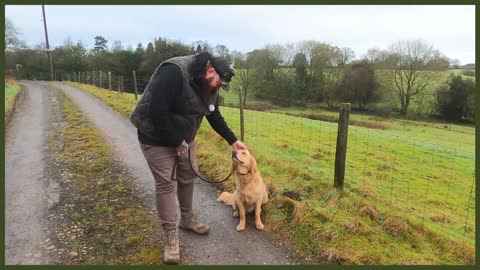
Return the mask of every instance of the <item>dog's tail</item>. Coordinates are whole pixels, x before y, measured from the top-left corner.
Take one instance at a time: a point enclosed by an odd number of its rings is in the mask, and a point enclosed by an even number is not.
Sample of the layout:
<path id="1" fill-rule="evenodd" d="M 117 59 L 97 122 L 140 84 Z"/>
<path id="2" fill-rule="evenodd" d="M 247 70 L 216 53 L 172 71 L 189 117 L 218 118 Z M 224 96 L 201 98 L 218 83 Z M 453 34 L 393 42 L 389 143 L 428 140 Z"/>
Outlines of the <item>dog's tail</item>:
<path id="1" fill-rule="evenodd" d="M 217 201 L 220 201 L 228 205 L 233 205 L 233 194 L 228 192 L 223 192 L 217 199 Z"/>

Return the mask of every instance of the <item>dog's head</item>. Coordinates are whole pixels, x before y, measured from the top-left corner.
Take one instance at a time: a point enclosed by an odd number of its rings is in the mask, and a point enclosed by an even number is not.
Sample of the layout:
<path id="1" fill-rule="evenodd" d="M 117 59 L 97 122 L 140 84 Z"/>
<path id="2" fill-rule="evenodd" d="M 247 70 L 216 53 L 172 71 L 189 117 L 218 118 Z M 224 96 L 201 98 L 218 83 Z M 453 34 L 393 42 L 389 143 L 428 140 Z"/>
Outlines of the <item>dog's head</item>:
<path id="1" fill-rule="evenodd" d="M 241 174 L 253 173 L 254 175 L 257 171 L 256 160 L 251 155 L 248 150 L 239 150 L 237 151 L 233 151 L 232 154 L 232 170 L 233 172 L 237 172 Z"/>

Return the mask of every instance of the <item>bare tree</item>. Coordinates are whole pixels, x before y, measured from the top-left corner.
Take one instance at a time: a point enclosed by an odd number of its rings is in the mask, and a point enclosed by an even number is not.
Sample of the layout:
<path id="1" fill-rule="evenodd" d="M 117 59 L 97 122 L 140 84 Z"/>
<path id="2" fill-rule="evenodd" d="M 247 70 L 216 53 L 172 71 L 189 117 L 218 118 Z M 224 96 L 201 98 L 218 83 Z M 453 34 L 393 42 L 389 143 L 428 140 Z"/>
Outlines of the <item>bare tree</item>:
<path id="1" fill-rule="evenodd" d="M 18 30 L 10 19 L 6 18 L 5 23 L 5 50 L 8 51 L 13 51 L 26 48 L 26 43 L 18 38 L 21 34 L 19 30 Z"/>
<path id="2" fill-rule="evenodd" d="M 245 106 L 247 98 L 250 88 L 252 88 L 252 84 L 253 76 L 251 76 L 253 72 L 252 71 L 253 68 L 251 63 L 249 63 L 253 60 L 247 61 L 247 56 L 241 52 L 233 50 L 231 54 L 236 75 L 235 76 L 235 80 L 238 81 L 239 88 L 241 88 L 243 95 L 243 105 Z"/>
<path id="3" fill-rule="evenodd" d="M 391 52 L 374 47 L 369 49 L 362 59 L 366 60 L 369 64 L 374 65 L 377 67 L 389 67 L 391 64 L 392 55 Z"/>
<path id="4" fill-rule="evenodd" d="M 243 106 L 245 106 L 250 86 L 251 78 L 251 70 L 248 66 L 246 67 L 238 70 L 237 73 L 239 84 L 243 93 Z"/>
<path id="5" fill-rule="evenodd" d="M 350 62 L 355 56 L 355 55 L 354 51 L 350 48 L 346 47 L 342 47 L 341 49 L 340 47 L 341 54 L 342 56 L 341 63 L 340 63 L 342 66 Z"/>
<path id="6" fill-rule="evenodd" d="M 230 52 L 227 46 L 220 44 L 215 46 L 214 52 L 223 57 L 227 57 L 228 56 Z"/>
<path id="7" fill-rule="evenodd" d="M 363 60 L 364 59 L 370 64 L 377 64 L 379 57 L 380 59 L 381 51 L 379 48 L 375 47 L 373 48 L 368 49 L 367 53 L 363 56 Z"/>
<path id="8" fill-rule="evenodd" d="M 460 60 L 456 59 L 450 59 L 449 61 L 452 68 L 458 69 L 460 66 Z"/>
<path id="9" fill-rule="evenodd" d="M 399 41 L 391 45 L 390 50 L 393 59 L 391 64 L 392 78 L 393 83 L 392 90 L 392 94 L 395 99 L 400 102 L 400 114 L 407 114 L 410 103 L 417 95 L 421 95 L 434 80 L 438 78 L 439 73 L 437 71 L 442 69 L 444 65 L 440 65 L 438 59 L 441 55 L 438 50 L 434 50 L 433 46 L 421 40 L 409 40 L 405 41 Z"/>
<path id="10" fill-rule="evenodd" d="M 321 43 L 314 47 L 312 57 L 312 61 L 310 71 L 310 79 L 313 84 L 311 84 L 311 89 L 316 97 L 316 99 L 325 101 L 329 107 L 333 106 L 334 98 L 334 91 L 340 82 L 343 72 L 340 67 L 342 60 L 342 54 L 340 48 L 325 43 Z"/>
<path id="11" fill-rule="evenodd" d="M 347 59 L 353 57 L 353 51 L 347 48 L 343 51 L 339 48 L 323 42 L 312 40 L 307 40 L 303 41 L 300 41 L 295 44 L 296 53 L 304 56 L 307 63 L 305 81 L 305 96 L 311 101 L 326 101 L 329 106 L 333 106 L 333 92 L 340 82 L 343 72 L 340 67 L 345 61 L 345 54 Z"/>
<path id="12" fill-rule="evenodd" d="M 119 52 L 124 50 L 124 46 L 123 46 L 121 41 L 119 40 L 115 40 L 112 45 L 110 49 L 111 49 L 112 52 Z"/>
<path id="13" fill-rule="evenodd" d="M 246 55 L 239 51 L 233 50 L 231 53 L 232 63 L 235 69 L 239 68 L 243 68 L 246 64 L 245 63 L 246 59 Z"/>

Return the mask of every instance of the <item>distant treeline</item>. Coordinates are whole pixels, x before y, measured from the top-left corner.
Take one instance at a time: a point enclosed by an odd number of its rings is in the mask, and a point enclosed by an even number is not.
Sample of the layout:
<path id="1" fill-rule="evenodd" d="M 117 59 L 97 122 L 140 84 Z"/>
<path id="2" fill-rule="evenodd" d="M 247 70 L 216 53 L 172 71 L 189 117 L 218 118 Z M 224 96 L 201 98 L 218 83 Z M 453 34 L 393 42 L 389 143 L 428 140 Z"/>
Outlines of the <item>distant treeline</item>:
<path id="1" fill-rule="evenodd" d="M 115 41 L 109 46 L 108 40 L 101 36 L 96 36 L 93 41 L 93 48 L 89 49 L 85 44 L 67 39 L 63 44 L 52 49 L 53 67 L 55 72 L 67 74 L 77 72 L 108 71 L 118 76 L 131 76 L 134 69 L 138 77 L 149 77 L 160 62 L 172 57 L 207 51 L 223 56 L 231 60 L 237 72 L 234 81 L 234 90 L 241 88 L 246 104 L 250 98 L 268 100 L 282 106 L 317 105 L 335 107 L 342 102 L 351 102 L 357 109 L 370 110 L 381 106 L 391 107 L 393 112 L 405 115 L 411 112 L 412 103 L 418 107 L 420 103 L 429 109 L 414 111 L 419 113 L 438 116 L 451 120 L 474 120 L 474 81 L 467 78 L 476 76 L 474 70 L 465 70 L 462 75 L 452 76 L 445 78 L 445 71 L 453 67 L 459 68 L 458 61 L 449 59 L 424 40 L 399 41 L 391 45 L 387 51 L 372 47 L 365 55 L 356 58 L 353 50 L 313 40 L 284 44 L 270 44 L 247 53 L 232 51 L 225 45 L 212 45 L 207 41 L 198 41 L 188 45 L 178 41 L 172 41 L 161 37 L 147 44 L 146 49 L 141 42 L 134 48 L 130 46 L 124 47 L 121 41 Z M 39 73 L 48 74 L 49 68 L 45 47 L 41 44 L 31 48 L 18 38 L 18 32 L 7 29 L 14 26 L 7 22 L 6 41 L 6 71 L 27 78 L 38 77 Z M 450 115 L 451 110 L 455 110 L 454 116 Z"/>

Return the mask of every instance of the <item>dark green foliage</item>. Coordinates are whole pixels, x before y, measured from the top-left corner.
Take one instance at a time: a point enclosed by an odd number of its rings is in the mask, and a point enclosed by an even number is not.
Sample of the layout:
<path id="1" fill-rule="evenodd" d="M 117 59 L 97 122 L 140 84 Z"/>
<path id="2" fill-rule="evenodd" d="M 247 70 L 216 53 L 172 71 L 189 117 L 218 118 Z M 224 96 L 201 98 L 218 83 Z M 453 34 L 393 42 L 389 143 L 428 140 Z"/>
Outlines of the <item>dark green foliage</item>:
<path id="1" fill-rule="evenodd" d="M 460 74 L 452 77 L 447 85 L 440 87 L 437 91 L 437 105 L 439 114 L 444 118 L 448 120 L 459 120 L 463 118 L 467 118 L 473 120 L 475 117 L 474 97 L 475 91 L 475 81 L 467 79 L 464 80 Z"/>
<path id="2" fill-rule="evenodd" d="M 84 44 L 79 41 L 76 43 L 68 39 L 67 39 L 62 46 L 56 47 L 52 54 L 55 64 L 54 67 L 55 70 L 63 71 L 67 72 L 82 71 L 86 70 L 88 68 L 87 55 L 87 51 Z"/>
<path id="3" fill-rule="evenodd" d="M 150 41 L 147 46 L 146 55 L 149 56 L 153 55 L 154 53 L 154 48 L 152 43 Z"/>
<path id="4" fill-rule="evenodd" d="M 25 49 L 12 52 L 6 52 L 5 70 L 15 70 L 17 64 L 22 66 L 22 78 L 28 79 L 39 78 L 43 73 L 46 77 L 47 71 L 46 66 L 47 68 L 48 60 L 46 54 L 42 51 L 34 49 Z"/>
<path id="5" fill-rule="evenodd" d="M 305 54 L 301 53 L 297 53 L 294 58 L 293 61 L 293 66 L 295 70 L 295 93 L 291 96 L 297 97 L 303 100 L 306 98 L 306 93 L 307 89 L 306 86 L 308 73 L 307 72 L 308 62 L 306 57 Z"/>
<path id="6" fill-rule="evenodd" d="M 370 104 L 380 100 L 380 94 L 378 90 L 378 84 L 375 80 L 374 71 L 373 66 L 365 60 L 352 64 L 350 68 L 346 68 L 345 70 L 343 79 L 336 92 L 336 100 L 343 102 L 349 102 L 357 105 L 361 109 L 367 109 Z"/>
<path id="7" fill-rule="evenodd" d="M 145 50 L 142 43 L 139 43 L 137 46 L 136 50 L 137 54 L 141 55 L 145 54 Z"/>
<path id="8" fill-rule="evenodd" d="M 94 45 L 93 52 L 106 51 L 108 48 L 107 44 L 108 42 L 104 37 L 100 36 L 97 36 L 93 39 L 95 39 L 95 43 Z"/>

